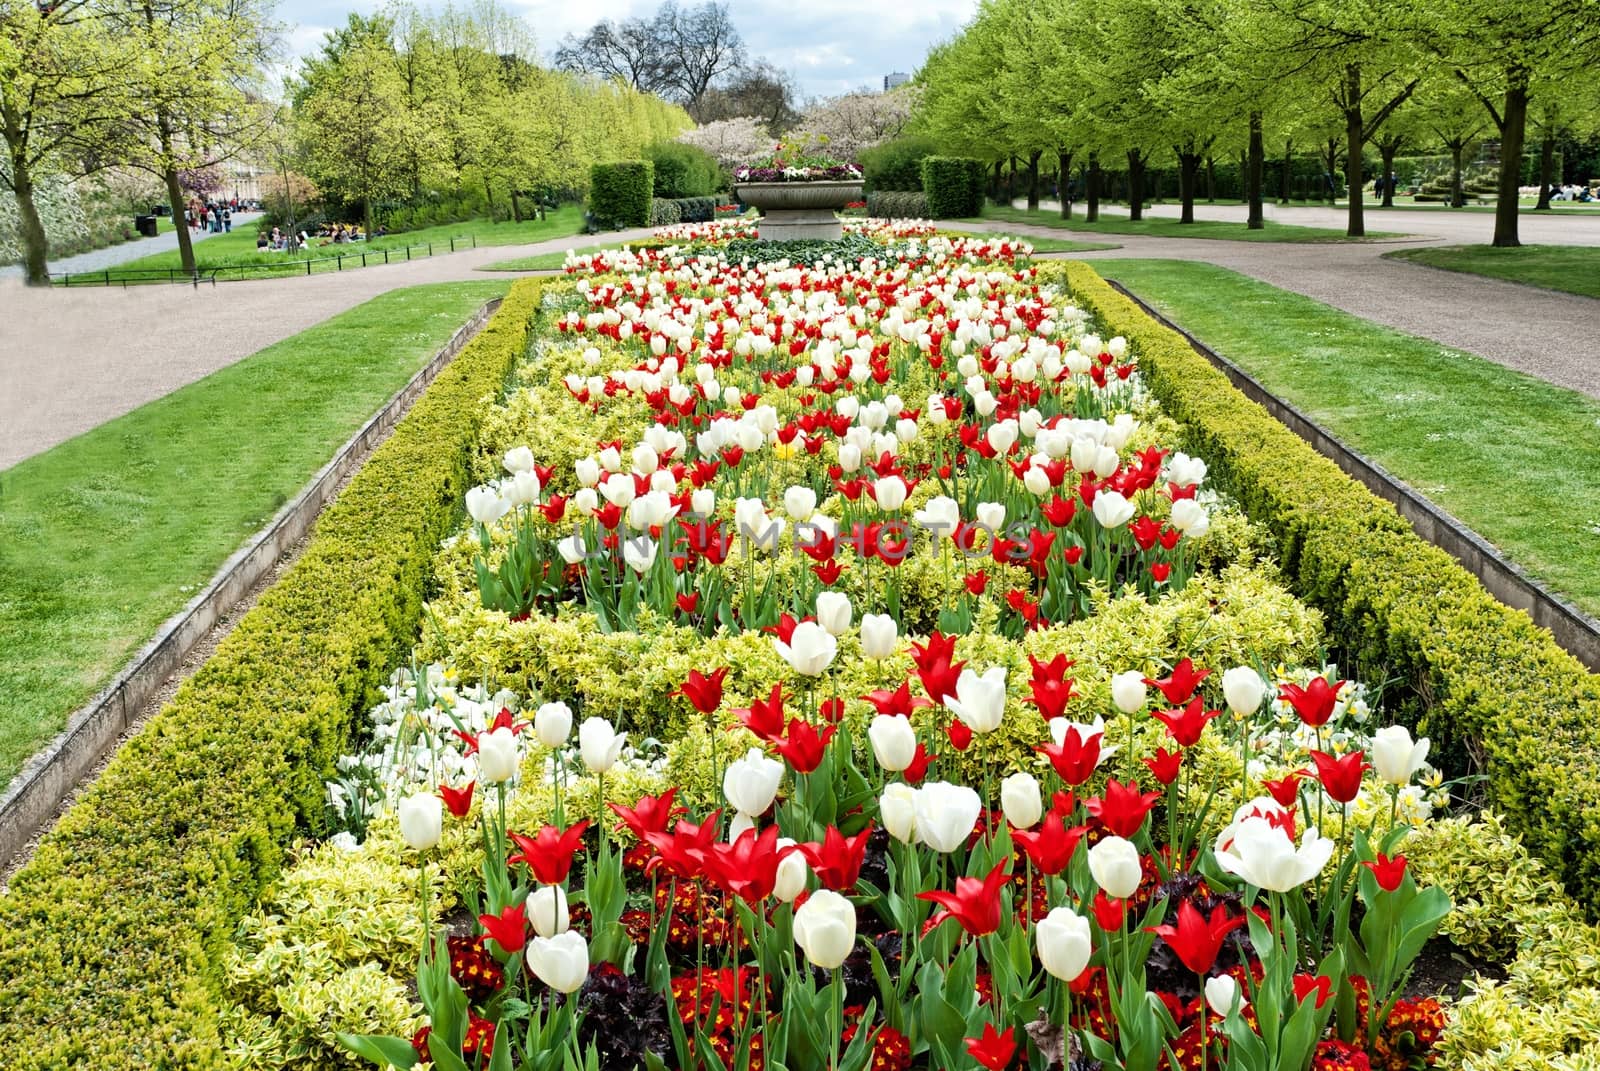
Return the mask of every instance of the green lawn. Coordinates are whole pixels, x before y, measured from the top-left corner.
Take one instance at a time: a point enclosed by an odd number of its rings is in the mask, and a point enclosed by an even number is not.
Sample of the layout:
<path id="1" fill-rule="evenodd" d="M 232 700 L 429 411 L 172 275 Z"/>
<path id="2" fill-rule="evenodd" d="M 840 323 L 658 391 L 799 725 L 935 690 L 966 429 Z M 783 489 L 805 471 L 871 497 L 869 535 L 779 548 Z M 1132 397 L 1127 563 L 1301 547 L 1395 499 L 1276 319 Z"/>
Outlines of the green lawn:
<path id="1" fill-rule="evenodd" d="M 558 270 L 564 265 L 567 251 L 561 251 L 511 259 L 486 265 L 477 270 L 486 271 L 521 271 Z M 1087 252 L 1119 248 L 1116 244 L 1085 242 L 1062 239 L 1029 236 L 1019 239 L 1029 242 L 1037 253 L 1054 252 Z M 614 244 L 582 246 L 574 250 L 580 254 L 589 254 L 608 248 L 616 248 Z"/>
<path id="2" fill-rule="evenodd" d="M 1250 230 L 1240 223 L 1201 220 L 1191 224 L 1181 224 L 1174 219 L 1149 217 L 1138 222 L 1128 221 L 1125 211 L 1101 207 L 1099 222 L 1091 224 L 1084 221 L 1082 207 L 1075 208 L 1073 220 L 1063 220 L 1055 210 L 1034 212 L 1001 206 L 986 205 L 981 219 L 1069 230 L 1075 233 L 1117 235 L 1124 234 L 1187 238 L 1202 238 L 1265 242 L 1312 242 L 1347 241 L 1342 229 L 1307 227 L 1266 221 L 1263 230 Z M 1395 237 L 1391 232 L 1371 232 L 1369 238 Z"/>
<path id="3" fill-rule="evenodd" d="M 404 259 L 403 248 L 432 245 L 434 253 L 448 252 L 451 239 L 484 245 L 510 245 L 531 243 L 577 235 L 583 229 L 583 209 L 577 205 L 566 205 L 549 213 L 547 219 L 497 223 L 482 219 L 421 229 L 349 244 L 314 246 L 297 254 L 256 252 L 256 227 L 248 226 L 206 239 L 193 247 L 198 267 L 203 271 L 223 265 L 242 265 L 287 271 L 289 264 L 304 273 L 306 260 L 315 261 L 312 271 L 336 271 L 342 255 L 342 271 L 361 266 L 361 254 L 368 253 L 368 263 L 382 263 L 385 249 Z M 111 280 L 148 281 L 150 271 L 181 268 L 179 253 L 173 250 L 144 257 L 110 269 Z M 427 256 L 426 249 L 413 248 L 413 256 Z M 91 273 L 103 280 L 105 272 Z M 225 273 L 218 278 L 238 277 Z"/>
<path id="4" fill-rule="evenodd" d="M 1384 255 L 1448 270 L 1475 274 L 1600 299 L 1600 247 L 1568 246 L 1526 246 L 1514 248 L 1498 248 L 1486 245 L 1427 247 L 1393 251 Z"/>
<path id="5" fill-rule="evenodd" d="M 506 291 L 504 280 L 419 286 L 385 294 L 0 473 L 0 635 L 5 637 L 0 669 L 0 785 L 8 781 L 31 754 L 64 726 L 67 717 L 107 683 L 163 621 L 200 590 L 228 556 L 260 529 L 483 302 Z"/>
<path id="6" fill-rule="evenodd" d="M 1268 390 L 1293 404 L 1354 449 L 1372 459 L 1501 548 L 1512 559 L 1592 614 L 1600 614 L 1600 509 L 1594 504 L 1595 474 L 1600 471 L 1600 402 L 1430 341 L 1409 336 L 1221 268 L 1178 260 L 1108 261 L 1098 267 L 1259 379 Z"/>

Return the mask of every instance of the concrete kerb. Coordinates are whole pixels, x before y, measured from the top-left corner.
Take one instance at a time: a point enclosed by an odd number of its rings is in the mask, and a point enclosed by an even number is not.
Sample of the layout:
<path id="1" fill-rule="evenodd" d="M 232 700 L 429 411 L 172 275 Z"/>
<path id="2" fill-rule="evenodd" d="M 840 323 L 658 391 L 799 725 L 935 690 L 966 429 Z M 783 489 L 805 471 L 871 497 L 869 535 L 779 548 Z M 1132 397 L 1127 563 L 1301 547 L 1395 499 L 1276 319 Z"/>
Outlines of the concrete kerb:
<path id="1" fill-rule="evenodd" d="M 67 726 L 15 776 L 0 799 L 0 868 L 6 865 L 57 813 L 62 802 L 126 730 L 145 703 L 178 668 L 195 644 L 272 569 L 279 557 L 304 537 L 341 483 L 375 445 L 383 439 L 445 365 L 474 337 L 501 303 L 497 298 L 485 304 L 389 401 L 350 438 L 308 484 L 271 522 L 223 564 L 208 585 L 167 621 L 106 689 L 72 715 Z"/>
<path id="2" fill-rule="evenodd" d="M 1504 557 L 1496 547 L 1377 464 L 1354 451 L 1293 406 L 1276 397 L 1249 374 L 1192 336 L 1117 282 L 1108 283 L 1140 306 L 1149 316 L 1184 337 L 1191 346 L 1228 377 L 1233 385 L 1374 493 L 1393 504 L 1418 535 L 1451 555 L 1480 581 L 1493 596 L 1507 606 L 1527 613 L 1534 622 L 1550 631 L 1556 642 L 1591 670 L 1600 673 L 1600 623 L 1553 592 Z"/>

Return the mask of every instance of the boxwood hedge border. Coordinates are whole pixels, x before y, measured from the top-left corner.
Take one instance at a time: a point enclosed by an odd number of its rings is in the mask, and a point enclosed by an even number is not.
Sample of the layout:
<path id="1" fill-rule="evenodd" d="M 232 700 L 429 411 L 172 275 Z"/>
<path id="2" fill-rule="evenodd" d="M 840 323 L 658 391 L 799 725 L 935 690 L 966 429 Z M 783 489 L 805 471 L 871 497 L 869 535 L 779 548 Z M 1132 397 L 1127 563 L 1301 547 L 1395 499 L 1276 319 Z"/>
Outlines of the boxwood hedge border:
<path id="1" fill-rule="evenodd" d="M 519 280 L 488 324 L 439 376 L 323 515 L 302 557 L 239 623 L 213 656 L 121 751 L 14 877 L 0 904 L 0 1051 L 8 1068 L 209 1069 L 227 1066 L 217 1029 L 219 964 L 238 920 L 283 865 L 286 846 L 297 830 L 318 829 L 323 809 L 323 780 L 382 680 L 415 640 L 427 570 L 439 542 L 457 521 L 482 414 L 523 354 L 547 280 Z"/>
<path id="2" fill-rule="evenodd" d="M 1183 424 L 1189 445 L 1209 463 L 1218 482 L 1236 495 L 1249 515 L 1270 527 L 1278 540 L 1283 567 L 1297 593 L 1326 613 L 1334 633 L 1350 653 L 1368 665 L 1384 666 L 1409 686 L 1405 712 L 1433 741 L 1448 768 L 1484 774 L 1484 795 L 1531 851 L 1550 866 L 1592 917 L 1600 913 L 1600 677 L 1596 677 L 1524 613 L 1501 604 L 1448 554 L 1419 537 L 1391 505 L 1367 490 L 1241 392 L 1176 332 L 1159 324 L 1080 261 L 1041 267 L 1041 278 L 1059 278 L 1109 332 L 1129 339 L 1147 385 L 1169 414 Z"/>

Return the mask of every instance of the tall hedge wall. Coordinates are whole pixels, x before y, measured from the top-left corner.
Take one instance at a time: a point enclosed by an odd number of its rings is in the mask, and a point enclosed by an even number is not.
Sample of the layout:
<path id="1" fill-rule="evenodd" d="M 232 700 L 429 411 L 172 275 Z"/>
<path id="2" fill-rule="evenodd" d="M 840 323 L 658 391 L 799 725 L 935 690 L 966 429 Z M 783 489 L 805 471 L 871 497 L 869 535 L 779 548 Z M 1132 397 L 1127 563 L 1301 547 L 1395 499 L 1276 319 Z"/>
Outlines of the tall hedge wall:
<path id="1" fill-rule="evenodd" d="M 986 172 L 983 162 L 965 157 L 927 156 L 921 162 L 922 184 L 930 216 L 937 219 L 979 216 L 982 210 Z"/>
<path id="2" fill-rule="evenodd" d="M 653 165 L 648 161 L 624 161 L 593 165 L 591 170 L 590 209 L 600 226 L 607 229 L 646 226 L 650 216 L 653 186 Z"/>
<path id="3" fill-rule="evenodd" d="M 0 1063 L 12 1071 L 77 1068 L 107 1071 L 215 1069 L 227 1066 L 217 1035 L 219 962 L 238 920 L 283 865 L 286 845 L 298 828 L 317 828 L 323 811 L 323 784 L 358 717 L 375 698 L 383 677 L 414 641 L 427 570 L 438 544 L 456 522 L 486 396 L 496 393 L 525 349 L 530 320 L 540 306 L 541 282 L 520 280 L 484 329 L 443 372 L 323 515 L 303 556 L 261 599 L 168 705 L 128 742 L 17 873 L 0 907 Z"/>
<path id="4" fill-rule="evenodd" d="M 1412 716 L 1452 766 L 1484 772 L 1486 797 L 1537 856 L 1554 868 L 1592 916 L 1600 913 L 1600 681 L 1523 613 L 1500 604 L 1450 556 L 1417 536 L 1391 506 L 1358 484 L 1243 394 L 1178 334 L 1158 324 L 1085 265 L 1073 263 L 1043 269 L 1065 279 L 1076 298 L 1137 349 L 1142 376 L 1167 411 L 1184 424 L 1189 441 L 1254 518 L 1270 526 L 1279 540 L 1284 567 L 1299 594 L 1326 612 L 1337 633 L 1358 656 L 1396 671 L 1410 687 Z"/>

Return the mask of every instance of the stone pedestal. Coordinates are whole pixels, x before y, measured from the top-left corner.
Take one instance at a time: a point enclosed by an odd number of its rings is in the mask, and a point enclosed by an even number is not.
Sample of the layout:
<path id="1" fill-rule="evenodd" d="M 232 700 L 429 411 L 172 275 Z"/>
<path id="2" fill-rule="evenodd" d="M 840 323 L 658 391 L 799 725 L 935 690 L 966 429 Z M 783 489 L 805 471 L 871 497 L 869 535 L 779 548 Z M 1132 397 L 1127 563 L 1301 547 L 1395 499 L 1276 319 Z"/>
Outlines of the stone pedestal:
<path id="1" fill-rule="evenodd" d="M 834 213 L 848 204 L 862 198 L 862 183 L 858 181 L 818 181 L 816 182 L 738 183 L 733 187 L 742 201 L 761 210 L 763 214 L 758 233 L 762 240 L 779 241 L 805 239 L 837 240 L 842 237 L 842 226 Z"/>

